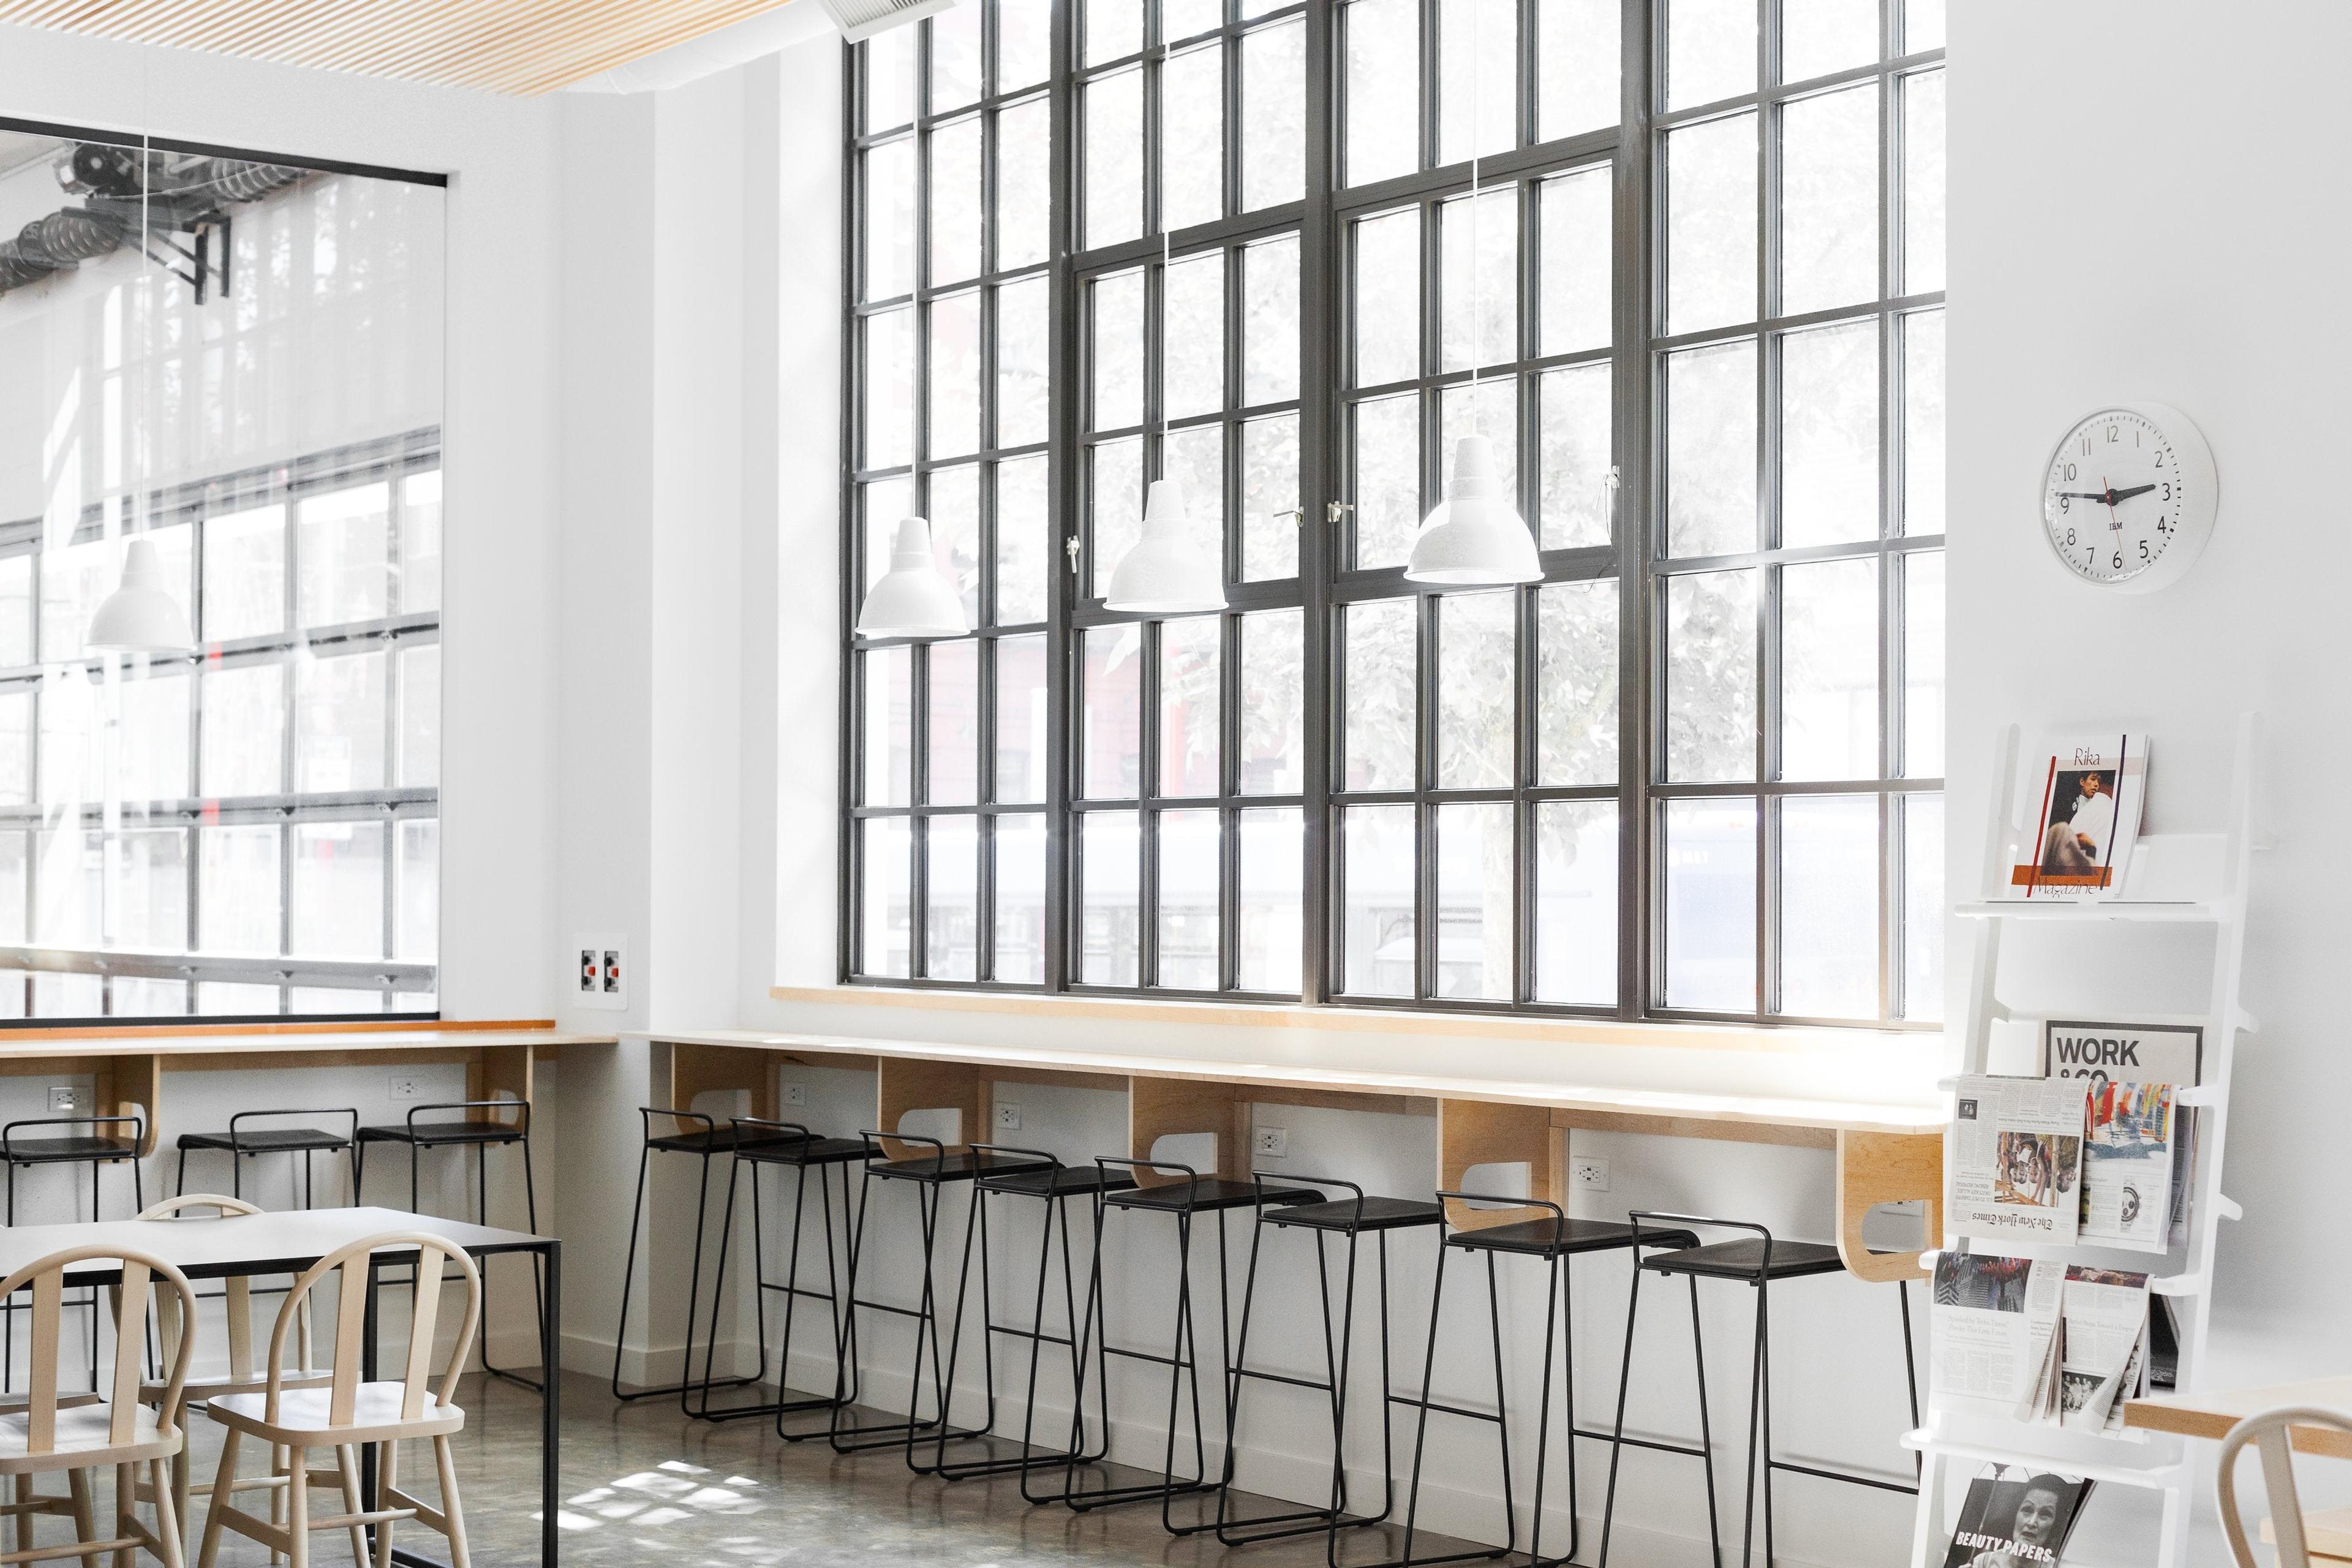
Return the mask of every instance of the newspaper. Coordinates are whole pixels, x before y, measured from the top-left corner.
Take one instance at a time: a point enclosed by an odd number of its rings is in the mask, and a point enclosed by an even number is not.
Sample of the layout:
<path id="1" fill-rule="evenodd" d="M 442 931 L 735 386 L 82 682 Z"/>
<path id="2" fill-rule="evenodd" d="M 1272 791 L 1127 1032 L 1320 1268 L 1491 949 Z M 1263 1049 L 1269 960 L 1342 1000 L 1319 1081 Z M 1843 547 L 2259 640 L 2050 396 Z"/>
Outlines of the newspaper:
<path id="1" fill-rule="evenodd" d="M 2056 1332 L 2063 1283 L 2063 1264 L 1986 1254 L 1946 1252 L 1937 1255 L 1933 1282 L 1931 1391 L 1942 1404 L 1973 1405 L 1982 1412 L 2014 1417 L 2042 1384 Z"/>
<path id="2" fill-rule="evenodd" d="M 2045 1568 L 2059 1562 L 2094 1482 L 2016 1465 L 1987 1467 L 1970 1484 L 1942 1568 Z"/>
<path id="3" fill-rule="evenodd" d="M 2170 1084 L 2094 1079 L 2088 1091 L 2089 1119 L 2084 1144 L 2080 1240 L 2147 1252 L 2166 1250 L 2176 1194 L 2174 1173 L 2174 1089 Z"/>
<path id="4" fill-rule="evenodd" d="M 1951 1210 L 1953 1226 L 1963 1235 L 2064 1243 L 2074 1241 L 2081 1220 L 2080 1176 L 2088 1085 L 2083 1080 L 1976 1076 L 1960 1079 L 1957 1093 Z"/>
<path id="5" fill-rule="evenodd" d="M 2066 1268 L 2059 1328 L 2058 1377 L 2053 1390 L 2061 1424 L 2071 1429 L 2109 1432 L 2122 1428 L 2125 1402 L 2142 1392 L 2149 1297 L 2147 1275 L 2076 1266 Z"/>
<path id="6" fill-rule="evenodd" d="M 2194 1086 L 2200 1081 L 2202 1030 L 2200 1026 L 2045 1018 L 2040 1031 L 2041 1076 L 2054 1078 L 2116 1079 L 2137 1082 Z"/>

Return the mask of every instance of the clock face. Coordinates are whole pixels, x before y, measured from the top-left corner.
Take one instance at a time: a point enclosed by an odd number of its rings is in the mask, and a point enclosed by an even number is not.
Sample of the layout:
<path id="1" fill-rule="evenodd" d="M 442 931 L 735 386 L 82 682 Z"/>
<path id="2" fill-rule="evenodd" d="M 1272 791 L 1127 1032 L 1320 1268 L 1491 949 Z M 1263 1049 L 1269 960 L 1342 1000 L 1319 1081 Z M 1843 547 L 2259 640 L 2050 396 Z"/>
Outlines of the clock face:
<path id="1" fill-rule="evenodd" d="M 2100 585 L 2139 590 L 2157 588 L 2179 577 L 2202 548 L 2214 514 L 2217 494 L 2210 455 L 2194 426 L 2175 411 L 2149 404 L 2105 408 L 2076 423 L 2053 450 L 2042 483 L 2042 511 L 2047 538 L 2055 554 L 2079 579 Z"/>

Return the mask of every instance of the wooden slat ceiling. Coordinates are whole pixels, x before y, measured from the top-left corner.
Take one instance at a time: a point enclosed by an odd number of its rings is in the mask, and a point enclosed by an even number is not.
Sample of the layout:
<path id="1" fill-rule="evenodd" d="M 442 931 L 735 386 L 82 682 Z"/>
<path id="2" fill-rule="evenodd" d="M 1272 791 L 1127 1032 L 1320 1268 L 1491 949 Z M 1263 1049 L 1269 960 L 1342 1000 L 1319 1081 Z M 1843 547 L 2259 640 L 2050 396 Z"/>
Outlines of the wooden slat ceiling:
<path id="1" fill-rule="evenodd" d="M 546 92 L 770 10 L 784 0 L 0 0 L 0 21 L 142 43 L 198 49 L 285 63 L 522 95 Z"/>

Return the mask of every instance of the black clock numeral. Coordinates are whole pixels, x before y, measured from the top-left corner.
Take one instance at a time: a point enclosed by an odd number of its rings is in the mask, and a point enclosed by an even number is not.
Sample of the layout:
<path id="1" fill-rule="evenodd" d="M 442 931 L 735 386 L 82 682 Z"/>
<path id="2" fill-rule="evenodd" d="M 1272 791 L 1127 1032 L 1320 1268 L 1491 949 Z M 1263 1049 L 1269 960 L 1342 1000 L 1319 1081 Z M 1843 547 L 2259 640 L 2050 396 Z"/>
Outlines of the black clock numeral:
<path id="1" fill-rule="evenodd" d="M 2074 547 L 2077 542 L 2075 530 L 2071 528 L 2066 531 L 2065 542 L 2069 548 Z"/>
<path id="2" fill-rule="evenodd" d="M 2119 430 L 2117 426 L 2112 425 L 2106 427 L 2105 439 L 2108 444 L 2116 444 L 2119 440 Z"/>
<path id="3" fill-rule="evenodd" d="M 2151 559 L 2149 548 L 2147 541 L 2143 540 L 2138 542 L 2138 553 L 2141 561 L 2146 562 Z"/>
<path id="4" fill-rule="evenodd" d="M 2121 570 L 2124 565 L 2124 560 L 2121 552 L 2116 552 L 2113 558 L 2113 565 L 2115 569 Z"/>

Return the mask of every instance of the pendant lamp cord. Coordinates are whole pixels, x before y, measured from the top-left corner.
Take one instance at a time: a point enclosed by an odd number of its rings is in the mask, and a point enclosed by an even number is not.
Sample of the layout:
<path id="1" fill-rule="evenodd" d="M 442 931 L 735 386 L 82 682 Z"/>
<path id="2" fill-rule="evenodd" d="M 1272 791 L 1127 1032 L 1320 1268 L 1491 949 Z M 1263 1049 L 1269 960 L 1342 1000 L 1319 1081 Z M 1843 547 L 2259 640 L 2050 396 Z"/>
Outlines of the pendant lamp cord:
<path id="1" fill-rule="evenodd" d="M 1482 140 L 1477 121 L 1476 79 L 1483 61 L 1480 54 L 1481 26 L 1485 0 L 1467 0 L 1471 16 L 1471 109 L 1468 128 L 1472 144 L 1470 191 L 1470 253 L 1469 257 L 1471 321 L 1468 428 L 1471 433 L 1483 433 L 1478 397 L 1479 367 L 1482 353 L 1480 150 Z"/>
<path id="2" fill-rule="evenodd" d="M 1166 184 L 1164 154 L 1167 76 L 1172 61 L 1172 40 L 1168 37 L 1164 4 L 1160 9 L 1160 25 L 1163 33 L 1161 70 L 1160 82 L 1162 157 L 1161 178 L 1156 183 L 1161 197 L 1161 209 L 1157 215 L 1162 237 L 1160 387 L 1161 426 L 1160 478 L 1172 478 L 1170 449 L 1171 418 L 1168 393 L 1168 369 L 1169 349 L 1171 339 L 1169 306 L 1172 279 L 1172 235 L 1165 209 Z"/>

